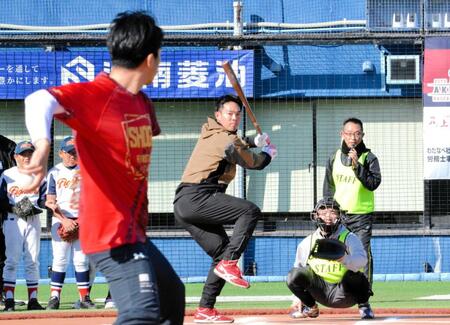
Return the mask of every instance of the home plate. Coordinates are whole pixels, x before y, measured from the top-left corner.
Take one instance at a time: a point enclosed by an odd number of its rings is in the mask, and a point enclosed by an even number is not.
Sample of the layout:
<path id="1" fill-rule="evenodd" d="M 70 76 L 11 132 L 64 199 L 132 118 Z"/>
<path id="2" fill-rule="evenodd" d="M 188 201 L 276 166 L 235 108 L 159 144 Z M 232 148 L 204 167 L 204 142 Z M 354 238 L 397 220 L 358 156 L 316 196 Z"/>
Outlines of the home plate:
<path id="1" fill-rule="evenodd" d="M 450 300 L 450 295 L 433 295 L 432 296 L 420 297 L 414 299 L 421 300 Z"/>

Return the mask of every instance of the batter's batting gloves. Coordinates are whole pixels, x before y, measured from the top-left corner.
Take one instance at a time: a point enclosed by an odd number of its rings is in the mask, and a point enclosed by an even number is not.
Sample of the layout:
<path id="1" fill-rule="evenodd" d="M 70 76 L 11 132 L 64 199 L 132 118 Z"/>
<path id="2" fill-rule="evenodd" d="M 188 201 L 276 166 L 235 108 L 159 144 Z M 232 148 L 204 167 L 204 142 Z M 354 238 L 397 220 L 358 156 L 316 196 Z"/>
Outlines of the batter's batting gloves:
<path id="1" fill-rule="evenodd" d="M 270 144 L 270 139 L 267 133 L 263 133 L 261 134 L 257 134 L 255 138 L 254 137 L 254 142 L 257 147 L 262 147 Z"/>
<path id="2" fill-rule="evenodd" d="M 278 153 L 277 154 L 277 149 L 275 145 L 274 144 L 270 144 L 263 147 L 262 146 L 262 151 L 266 153 L 271 156 L 272 160 L 276 157 Z"/>

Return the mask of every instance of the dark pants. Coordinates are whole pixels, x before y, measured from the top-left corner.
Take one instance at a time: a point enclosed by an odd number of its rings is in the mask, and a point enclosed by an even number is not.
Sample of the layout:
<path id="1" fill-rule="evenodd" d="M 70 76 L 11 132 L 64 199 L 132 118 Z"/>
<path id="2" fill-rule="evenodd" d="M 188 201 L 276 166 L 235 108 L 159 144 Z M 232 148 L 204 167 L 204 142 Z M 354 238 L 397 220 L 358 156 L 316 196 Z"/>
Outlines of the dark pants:
<path id="1" fill-rule="evenodd" d="M 365 250 L 367 254 L 368 262 L 364 269 L 364 273 L 372 286 L 373 280 L 373 261 L 371 249 L 372 226 L 373 224 L 373 214 L 365 214 L 361 215 L 355 214 L 351 214 L 344 217 L 344 222 L 345 226 L 352 232 L 358 236 L 362 243 Z"/>
<path id="2" fill-rule="evenodd" d="M 309 266 L 303 267 L 293 267 L 287 277 L 287 285 L 291 292 L 301 300 L 303 304 L 309 307 L 313 307 L 316 301 L 325 306 L 335 308 L 345 308 L 350 307 L 358 303 L 359 304 L 367 302 L 370 294 L 369 292 L 370 288 L 368 281 L 364 274 L 360 272 L 355 272 L 348 270 L 345 274 L 341 282 L 334 284 L 326 282 L 322 278 L 315 274 Z"/>
<path id="3" fill-rule="evenodd" d="M 115 324 L 125 324 L 129 325 L 142 324 L 183 324 L 185 304 L 185 290 L 182 282 L 166 259 L 150 240 L 145 243 L 128 244 L 106 251 L 88 255 L 99 271 L 103 273 L 107 280 L 115 303 L 118 309 L 118 316 Z"/>
<path id="4" fill-rule="evenodd" d="M 5 239 L 2 228 L 0 228 L 0 295 L 4 294 L 3 293 L 3 271 L 5 263 L 6 258 L 5 251 L 6 250 L 5 243 Z M 0 217 L 1 219 L 1 215 L 0 213 Z M 1 297 L 0 299 L 1 301 Z"/>
<path id="5" fill-rule="evenodd" d="M 174 206 L 174 214 L 178 223 L 190 233 L 193 238 L 212 259 L 212 261 L 203 290 L 199 306 L 213 309 L 216 301 L 216 298 L 220 293 L 225 283 L 225 281 L 214 274 L 214 268 L 222 259 L 227 260 L 235 260 L 239 258 L 245 249 L 251 237 L 261 213 L 259 208 L 251 202 L 225 194 L 221 192 L 207 191 L 194 192 L 190 188 L 184 195 L 183 192 L 178 193 Z M 232 236 L 229 239 L 223 225 L 235 223 Z"/>

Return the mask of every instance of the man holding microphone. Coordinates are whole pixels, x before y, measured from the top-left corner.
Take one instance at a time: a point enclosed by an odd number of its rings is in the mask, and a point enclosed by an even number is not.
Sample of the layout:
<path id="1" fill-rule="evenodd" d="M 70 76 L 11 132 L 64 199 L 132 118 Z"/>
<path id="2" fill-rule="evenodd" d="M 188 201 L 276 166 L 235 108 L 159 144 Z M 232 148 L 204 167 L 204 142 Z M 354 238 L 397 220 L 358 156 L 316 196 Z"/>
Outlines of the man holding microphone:
<path id="1" fill-rule="evenodd" d="M 344 221 L 345 226 L 359 237 L 366 251 L 367 255 L 369 261 L 364 269 L 364 273 L 372 285 L 373 277 L 373 263 L 370 244 L 372 233 L 373 218 L 372 214 L 374 210 L 374 192 L 381 183 L 381 175 L 379 163 L 377 158 L 365 145 L 363 141 L 364 134 L 362 121 L 354 117 L 346 119 L 343 123 L 343 127 L 340 133 L 342 140 L 341 148 L 331 155 L 327 162 L 323 190 L 323 197 L 334 197 L 346 214 Z M 370 319 L 374 318 L 374 314 L 368 302 L 359 305 L 359 309 L 362 319 Z"/>

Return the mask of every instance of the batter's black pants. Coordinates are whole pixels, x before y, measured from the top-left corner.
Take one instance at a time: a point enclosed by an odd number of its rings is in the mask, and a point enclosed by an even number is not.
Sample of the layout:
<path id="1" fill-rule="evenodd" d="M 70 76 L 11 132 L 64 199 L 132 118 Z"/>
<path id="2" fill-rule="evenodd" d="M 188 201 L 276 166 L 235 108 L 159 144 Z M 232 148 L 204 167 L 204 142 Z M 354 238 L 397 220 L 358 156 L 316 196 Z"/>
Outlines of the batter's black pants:
<path id="1" fill-rule="evenodd" d="M 345 226 L 352 232 L 358 236 L 362 243 L 365 250 L 367 254 L 368 262 L 364 269 L 364 273 L 372 286 L 373 280 L 373 261 L 371 249 L 372 226 L 373 224 L 373 214 L 350 214 L 345 216 L 344 221 Z"/>
<path id="2" fill-rule="evenodd" d="M 348 270 L 345 274 L 341 282 L 334 284 L 326 282 L 316 274 L 312 270 L 309 266 L 304 267 L 301 266 L 292 268 L 287 277 L 287 285 L 291 292 L 302 301 L 302 303 L 309 307 L 313 307 L 316 301 L 325 306 L 335 308 L 345 308 L 350 307 L 356 304 L 361 304 L 367 302 L 370 295 L 370 285 L 365 275 L 361 272 L 355 272 Z"/>
<path id="3" fill-rule="evenodd" d="M 256 205 L 249 201 L 231 196 L 219 191 L 206 191 L 202 190 L 196 191 L 191 188 L 181 189 L 174 204 L 174 213 L 176 221 L 191 234 L 193 238 L 212 259 L 211 264 L 203 290 L 200 302 L 200 307 L 213 308 L 220 293 L 224 285 L 225 281 L 214 274 L 214 267 L 222 260 L 237 260 L 244 251 L 261 215 L 261 211 Z M 224 224 L 234 224 L 233 234 L 229 238 L 224 228 Z"/>

